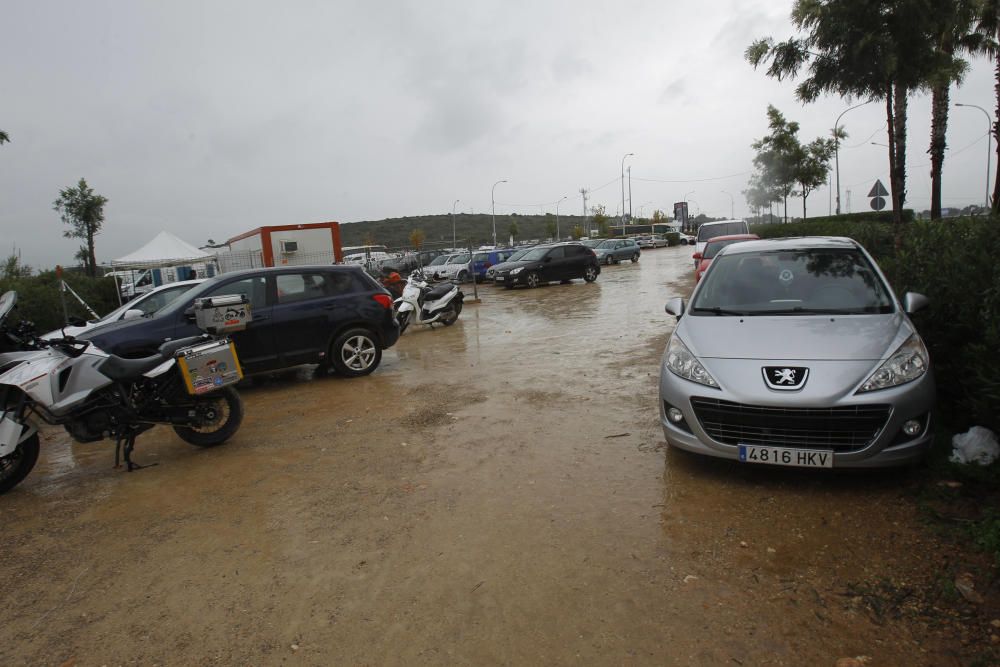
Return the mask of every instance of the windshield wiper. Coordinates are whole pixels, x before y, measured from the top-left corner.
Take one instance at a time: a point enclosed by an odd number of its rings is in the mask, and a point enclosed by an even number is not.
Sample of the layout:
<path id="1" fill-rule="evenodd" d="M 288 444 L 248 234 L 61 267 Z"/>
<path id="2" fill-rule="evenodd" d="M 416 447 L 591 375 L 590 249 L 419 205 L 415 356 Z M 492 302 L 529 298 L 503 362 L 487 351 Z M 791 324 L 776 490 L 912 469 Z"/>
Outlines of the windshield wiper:
<path id="1" fill-rule="evenodd" d="M 738 311 L 725 309 L 718 307 L 711 307 L 707 308 L 703 307 L 697 307 L 692 309 L 693 312 L 709 312 L 719 316 L 745 316 L 750 314 L 744 311 Z"/>

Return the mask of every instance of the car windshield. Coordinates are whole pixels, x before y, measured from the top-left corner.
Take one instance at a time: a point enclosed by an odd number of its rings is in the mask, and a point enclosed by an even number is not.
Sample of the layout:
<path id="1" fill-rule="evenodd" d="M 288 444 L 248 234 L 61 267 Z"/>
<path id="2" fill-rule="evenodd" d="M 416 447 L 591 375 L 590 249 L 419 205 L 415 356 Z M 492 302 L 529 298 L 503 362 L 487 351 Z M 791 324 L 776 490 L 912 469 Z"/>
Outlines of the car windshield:
<path id="1" fill-rule="evenodd" d="M 605 240 L 595 247 L 599 248 L 612 249 L 616 247 L 617 241 L 615 240 Z"/>
<path id="2" fill-rule="evenodd" d="M 891 313 L 894 309 L 889 291 L 863 253 L 852 249 L 813 248 L 809 249 L 787 249 L 746 253 L 740 252 L 724 254 L 713 260 L 713 269 L 707 273 L 694 298 L 690 312 L 696 315 L 810 315 Z"/>
<path id="3" fill-rule="evenodd" d="M 447 263 L 450 264 L 467 263 L 469 260 L 469 254 L 461 254 L 459 255 L 455 255 L 448 259 Z"/>
<path id="4" fill-rule="evenodd" d="M 526 254 L 531 250 L 529 249 L 523 249 L 525 250 L 520 250 L 512 254 L 506 261 L 510 262 L 519 260 Z"/>
<path id="5" fill-rule="evenodd" d="M 604 241 L 600 239 L 591 239 L 580 242 L 587 247 L 594 248 L 600 245 Z"/>
<path id="6" fill-rule="evenodd" d="M 697 241 L 703 242 L 716 237 L 721 236 L 747 233 L 747 227 L 745 222 L 741 221 L 716 224 L 705 224 L 698 228 Z"/>
<path id="7" fill-rule="evenodd" d="M 727 239 L 729 240 L 714 241 L 707 244 L 703 254 L 703 259 L 712 259 L 726 246 L 746 240 L 747 239 Z"/>
<path id="8" fill-rule="evenodd" d="M 446 255 L 440 255 L 428 264 L 428 266 L 438 266 L 446 263 L 450 256 Z"/>

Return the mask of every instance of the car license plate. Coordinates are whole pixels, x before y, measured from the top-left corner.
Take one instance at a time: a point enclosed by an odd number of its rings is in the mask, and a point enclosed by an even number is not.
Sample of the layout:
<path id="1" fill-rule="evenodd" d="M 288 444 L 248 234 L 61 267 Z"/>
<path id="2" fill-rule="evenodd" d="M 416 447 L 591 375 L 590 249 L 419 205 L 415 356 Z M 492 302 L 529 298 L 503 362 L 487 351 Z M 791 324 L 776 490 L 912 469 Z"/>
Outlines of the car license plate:
<path id="1" fill-rule="evenodd" d="M 505 276 L 499 275 L 495 278 L 496 283 L 497 282 L 504 282 L 506 278 Z"/>
<path id="2" fill-rule="evenodd" d="M 763 446 L 739 445 L 739 461 L 747 463 L 757 463 L 774 465 L 829 468 L 833 468 L 833 452 L 829 450 L 808 450 Z"/>

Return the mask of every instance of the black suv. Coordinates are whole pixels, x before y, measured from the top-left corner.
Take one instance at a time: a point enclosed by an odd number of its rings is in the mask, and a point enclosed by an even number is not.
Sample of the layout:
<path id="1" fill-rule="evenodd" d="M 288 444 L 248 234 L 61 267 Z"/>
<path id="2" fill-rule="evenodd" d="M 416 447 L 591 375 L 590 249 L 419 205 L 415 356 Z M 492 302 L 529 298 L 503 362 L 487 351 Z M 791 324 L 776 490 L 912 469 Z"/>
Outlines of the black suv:
<path id="1" fill-rule="evenodd" d="M 276 370 L 302 364 L 319 364 L 332 367 L 340 374 L 351 377 L 369 374 L 379 365 L 383 350 L 395 344 L 400 334 L 393 315 L 391 296 L 359 266 L 337 266 L 265 268 L 221 274 L 191 289 L 150 317 L 123 321 L 96 328 L 81 336 L 108 353 L 134 358 L 152 355 L 165 340 L 201 334 L 195 323 L 193 304 L 196 298 L 242 293 L 250 300 L 252 319 L 245 330 L 231 334 L 242 366 L 247 374 Z"/>
<path id="2" fill-rule="evenodd" d="M 555 281 L 568 282 L 575 278 L 582 278 L 587 282 L 593 282 L 600 273 L 600 268 L 596 255 L 590 248 L 577 243 L 560 244 L 533 248 L 523 255 L 518 261 L 505 263 L 494 275 L 496 284 L 511 289 L 520 284 L 530 287 L 536 287 L 544 283 Z"/>

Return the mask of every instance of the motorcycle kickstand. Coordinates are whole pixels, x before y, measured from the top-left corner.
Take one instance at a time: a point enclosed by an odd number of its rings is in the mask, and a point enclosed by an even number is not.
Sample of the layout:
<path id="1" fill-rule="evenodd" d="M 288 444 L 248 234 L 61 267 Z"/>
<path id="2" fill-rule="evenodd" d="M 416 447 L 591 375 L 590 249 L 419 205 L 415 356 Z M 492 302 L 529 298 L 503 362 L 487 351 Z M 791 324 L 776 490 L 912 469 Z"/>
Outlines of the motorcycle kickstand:
<path id="1" fill-rule="evenodd" d="M 137 434 L 131 433 L 123 438 L 119 437 L 116 441 L 115 468 L 120 467 L 120 460 L 119 456 L 122 451 L 122 445 L 124 442 L 124 454 L 123 459 L 126 465 L 126 471 L 130 472 L 137 470 L 154 466 L 158 464 L 157 462 L 149 464 L 138 464 L 132 461 L 131 454 L 134 448 L 135 441 Z"/>

